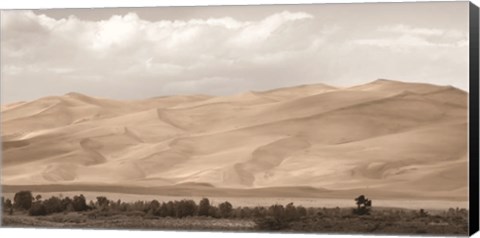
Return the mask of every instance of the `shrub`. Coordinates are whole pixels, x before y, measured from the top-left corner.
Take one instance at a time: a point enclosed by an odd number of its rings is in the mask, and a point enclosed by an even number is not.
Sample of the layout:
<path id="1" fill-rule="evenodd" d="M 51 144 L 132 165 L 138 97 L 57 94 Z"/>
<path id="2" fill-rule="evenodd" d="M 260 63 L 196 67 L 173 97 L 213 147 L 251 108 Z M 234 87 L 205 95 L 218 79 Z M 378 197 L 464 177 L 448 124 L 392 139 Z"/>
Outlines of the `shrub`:
<path id="1" fill-rule="evenodd" d="M 131 211 L 139 211 L 144 212 L 148 210 L 148 209 L 144 201 L 137 201 L 132 204 L 130 203 L 128 207 L 129 207 L 128 210 Z"/>
<path id="2" fill-rule="evenodd" d="M 220 216 L 224 218 L 227 218 L 231 216 L 232 212 L 232 205 L 227 201 L 222 203 L 218 206 L 220 212 Z"/>
<path id="3" fill-rule="evenodd" d="M 110 201 L 105 197 L 103 196 L 100 196 L 96 197 L 97 201 L 95 205 L 97 206 L 95 207 L 103 211 L 107 210 Z"/>
<path id="4" fill-rule="evenodd" d="M 166 203 L 166 212 L 167 216 L 171 217 L 175 217 L 176 213 L 175 208 L 175 204 L 171 201 L 170 201 Z"/>
<path id="5" fill-rule="evenodd" d="M 168 216 L 167 211 L 167 207 L 166 203 L 162 202 L 162 203 L 154 214 L 154 215 L 162 217 L 166 217 Z"/>
<path id="6" fill-rule="evenodd" d="M 266 216 L 266 209 L 264 207 L 260 207 L 256 206 L 258 207 L 253 208 L 253 217 L 256 218 L 262 218 Z"/>
<path id="7" fill-rule="evenodd" d="M 294 220 L 298 219 L 298 215 L 296 207 L 292 204 L 294 203 L 289 203 L 285 208 L 285 218 L 288 220 Z"/>
<path id="8" fill-rule="evenodd" d="M 276 204 L 271 206 L 270 206 L 267 213 L 268 215 L 278 219 L 284 219 L 285 217 L 285 210 L 283 206 L 284 205 L 280 205 Z"/>
<path id="9" fill-rule="evenodd" d="M 71 199 L 72 198 L 67 197 L 63 198 L 61 202 L 63 211 L 69 211 L 67 212 L 74 211 L 73 204 L 73 200 Z"/>
<path id="10" fill-rule="evenodd" d="M 220 213 L 219 208 L 214 206 L 210 206 L 209 211 L 210 212 L 208 212 L 211 217 L 215 218 L 219 218 L 221 217 Z"/>
<path id="11" fill-rule="evenodd" d="M 54 196 L 42 202 L 45 208 L 47 214 L 57 213 L 61 212 L 65 210 L 61 199 L 57 197 Z"/>
<path id="12" fill-rule="evenodd" d="M 11 200 L 7 198 L 7 199 L 4 200 L 3 205 L 3 210 L 6 211 L 7 211 L 13 208 L 13 205 Z"/>
<path id="13" fill-rule="evenodd" d="M 75 211 L 86 211 L 88 208 L 85 197 L 81 194 L 80 196 L 74 196 L 72 203 L 73 209 Z"/>
<path id="14" fill-rule="evenodd" d="M 299 217 L 305 217 L 307 215 L 307 211 L 305 207 L 301 206 L 298 206 L 297 209 L 297 213 Z"/>
<path id="15" fill-rule="evenodd" d="M 147 213 L 154 214 L 156 214 L 160 207 L 160 203 L 156 200 L 152 200 L 148 206 Z"/>
<path id="16" fill-rule="evenodd" d="M 17 192 L 14 197 L 14 207 L 17 208 L 27 210 L 31 209 L 33 198 L 31 191 L 19 191 L 21 192 Z"/>
<path id="17" fill-rule="evenodd" d="M 181 218 L 189 216 L 194 216 L 196 213 L 197 207 L 196 203 L 192 200 L 182 200 L 180 201 L 175 201 L 175 210 L 176 214 L 174 215 L 178 218 Z"/>
<path id="18" fill-rule="evenodd" d="M 201 216 L 209 216 L 210 203 L 208 199 L 207 198 L 203 198 L 200 202 L 199 204 L 198 211 L 198 215 Z"/>
<path id="19" fill-rule="evenodd" d="M 357 215 L 369 215 L 372 205 L 372 201 L 368 199 L 363 195 L 361 195 L 353 200 L 356 200 L 357 208 L 353 210 L 353 213 Z"/>
<path id="20" fill-rule="evenodd" d="M 289 223 L 282 219 L 277 218 L 270 216 L 266 216 L 268 217 L 257 219 L 255 221 L 256 225 L 259 230 L 263 230 L 272 231 L 285 229 L 289 227 Z"/>
<path id="21" fill-rule="evenodd" d="M 42 216 L 47 215 L 47 212 L 44 204 L 43 204 L 39 201 L 35 201 L 31 206 L 29 210 L 29 215 L 34 216 Z"/>

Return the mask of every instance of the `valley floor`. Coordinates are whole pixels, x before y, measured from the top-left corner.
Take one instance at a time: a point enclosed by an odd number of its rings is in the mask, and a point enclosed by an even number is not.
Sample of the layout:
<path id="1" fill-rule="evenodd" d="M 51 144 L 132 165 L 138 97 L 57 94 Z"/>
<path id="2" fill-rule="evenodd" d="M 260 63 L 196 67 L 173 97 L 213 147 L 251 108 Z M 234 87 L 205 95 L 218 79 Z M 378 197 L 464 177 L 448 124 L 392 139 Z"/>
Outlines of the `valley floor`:
<path id="1" fill-rule="evenodd" d="M 451 217 L 438 215 L 422 217 L 412 217 L 405 213 L 399 213 L 392 210 L 379 212 L 369 216 L 338 215 L 317 215 L 304 217 L 290 222 L 277 220 L 273 218 L 253 219 L 198 217 L 188 217 L 182 218 L 160 217 L 136 213 L 110 214 L 97 215 L 93 212 L 74 212 L 44 216 L 32 217 L 25 214 L 15 214 L 11 215 L 4 213 L 2 219 L 2 226 L 7 227 L 73 228 L 78 229 L 128 229 L 194 231 L 230 231 L 253 232 L 283 232 L 306 233 L 345 233 L 402 234 L 421 234 L 462 235 L 466 235 L 468 231 L 467 217 L 455 216 Z"/>

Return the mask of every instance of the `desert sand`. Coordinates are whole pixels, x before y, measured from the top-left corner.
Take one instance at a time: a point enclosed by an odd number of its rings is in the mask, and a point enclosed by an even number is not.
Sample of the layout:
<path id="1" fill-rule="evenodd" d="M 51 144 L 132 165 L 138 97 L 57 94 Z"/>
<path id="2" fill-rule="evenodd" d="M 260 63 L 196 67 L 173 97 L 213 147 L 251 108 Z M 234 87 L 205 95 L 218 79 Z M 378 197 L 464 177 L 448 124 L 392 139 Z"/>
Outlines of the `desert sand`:
<path id="1" fill-rule="evenodd" d="M 34 101 L 2 105 L 1 118 L 3 150 L 2 183 L 5 192 L 14 192 L 20 189 L 29 189 L 42 192 L 82 191 L 139 194 L 154 194 L 170 196 L 303 197 L 350 199 L 359 194 L 382 199 L 410 199 L 468 201 L 468 148 L 467 93 L 454 87 L 385 80 L 377 80 L 360 86 L 338 88 L 321 84 L 292 87 L 260 92 L 248 92 L 230 96 L 183 95 L 124 101 L 93 97 L 76 93 L 42 98 Z"/>

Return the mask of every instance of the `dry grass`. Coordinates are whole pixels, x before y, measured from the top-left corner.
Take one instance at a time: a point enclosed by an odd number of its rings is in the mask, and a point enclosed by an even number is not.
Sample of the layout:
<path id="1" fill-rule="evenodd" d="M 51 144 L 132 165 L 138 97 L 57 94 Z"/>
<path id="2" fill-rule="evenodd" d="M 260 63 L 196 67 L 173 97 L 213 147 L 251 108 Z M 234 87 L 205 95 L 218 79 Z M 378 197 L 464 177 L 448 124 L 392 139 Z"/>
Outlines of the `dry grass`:
<path id="1" fill-rule="evenodd" d="M 243 231 L 251 231 L 255 228 L 255 224 L 252 220 L 232 219 L 218 219 L 207 217 L 188 217 L 180 219 L 167 217 L 162 218 L 144 215 L 139 215 L 133 216 L 126 214 L 117 214 L 109 216 L 92 216 L 88 212 L 84 213 L 56 214 L 42 217 L 31 217 L 23 214 L 5 215 L 2 218 L 2 226 L 11 227 L 36 227 L 59 228 L 90 228 L 113 229 L 131 229 L 164 230 L 220 230 Z"/>
<path id="2" fill-rule="evenodd" d="M 263 218 L 253 218 L 241 219 L 237 218 L 223 219 L 208 217 L 191 217 L 181 218 L 159 217 L 139 212 L 100 212 L 96 211 L 59 213 L 46 216 L 34 217 L 29 216 L 24 213 L 16 212 L 12 215 L 5 213 L 2 218 L 2 226 L 11 227 L 36 227 L 59 228 L 89 228 L 112 229 L 135 229 L 158 230 L 201 230 L 224 231 L 262 231 L 316 233 L 363 233 L 386 234 L 430 234 L 453 235 L 466 235 L 468 231 L 468 218 L 465 212 L 451 214 L 446 211 L 437 215 L 420 216 L 418 211 L 403 209 L 378 209 L 368 216 L 352 216 L 349 209 L 330 208 L 332 209 L 316 209 L 313 214 L 292 221 L 280 220 L 271 217 Z"/>

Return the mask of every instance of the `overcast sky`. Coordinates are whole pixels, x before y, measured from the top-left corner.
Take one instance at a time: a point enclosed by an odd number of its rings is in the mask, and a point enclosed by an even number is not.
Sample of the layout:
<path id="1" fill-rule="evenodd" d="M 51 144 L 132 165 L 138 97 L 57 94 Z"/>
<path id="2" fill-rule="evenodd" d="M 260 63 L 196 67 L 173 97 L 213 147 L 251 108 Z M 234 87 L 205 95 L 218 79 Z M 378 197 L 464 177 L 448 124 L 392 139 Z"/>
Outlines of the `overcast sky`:
<path id="1" fill-rule="evenodd" d="M 33 11 L 1 11 L 1 62 L 2 104 L 73 92 L 78 92 L 94 96 L 123 99 L 133 99 L 176 94 L 202 94 L 223 95 L 303 84 L 324 83 L 335 86 L 347 86 L 370 82 L 379 78 L 449 85 L 468 91 L 468 2 L 445 2 L 437 3 L 330 4 L 223 7 L 183 7 L 49 10 Z"/>

